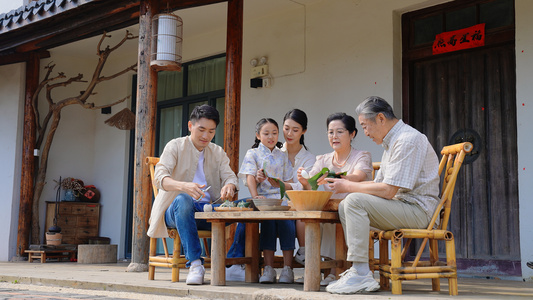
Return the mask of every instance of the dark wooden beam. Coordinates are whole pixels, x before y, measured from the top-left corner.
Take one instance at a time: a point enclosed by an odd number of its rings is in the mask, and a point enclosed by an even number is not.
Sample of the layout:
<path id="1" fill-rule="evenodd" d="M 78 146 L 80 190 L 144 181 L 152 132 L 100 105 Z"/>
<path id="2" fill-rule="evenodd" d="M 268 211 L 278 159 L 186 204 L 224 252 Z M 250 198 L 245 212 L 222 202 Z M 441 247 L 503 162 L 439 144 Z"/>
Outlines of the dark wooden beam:
<path id="1" fill-rule="evenodd" d="M 134 182 L 132 252 L 131 264 L 128 268 L 129 271 L 148 271 L 148 264 L 149 239 L 146 234 L 152 205 L 151 186 L 149 169 L 145 162 L 146 157 L 153 155 L 155 140 L 155 129 L 157 82 L 157 73 L 150 68 L 151 40 L 151 21 L 154 15 L 159 12 L 158 0 L 142 0 L 140 6 L 139 30 L 138 73 L 136 115 L 136 129 L 134 165 Z"/>
<path id="2" fill-rule="evenodd" d="M 172 10 L 177 10 L 196 7 L 213 4 L 222 2 L 226 2 L 228 0 L 169 0 L 167 1 L 161 1 L 159 7 L 160 10 L 163 11 L 167 10 L 168 7 Z"/>
<path id="3" fill-rule="evenodd" d="M 3 55 L 0 56 L 0 66 L 3 65 L 11 64 L 15 63 L 26 62 L 30 60 L 33 56 L 37 55 L 38 59 L 49 58 L 51 54 L 47 51 L 38 51 L 40 52 L 22 53 L 15 53 Z"/>
<path id="4" fill-rule="evenodd" d="M 102 16 L 98 19 L 87 21 L 83 20 L 71 28 L 64 28 L 60 33 L 44 37 L 19 46 L 16 49 L 17 52 L 22 52 L 33 51 L 36 49 L 50 49 L 59 46 L 96 36 L 101 36 L 105 30 L 105 32 L 109 32 L 131 26 L 137 24 L 139 15 L 138 6 L 136 6 L 127 10 L 111 15 Z M 133 19 L 129 19 L 130 16 L 136 17 Z M 128 19 L 125 21 L 121 21 L 124 19 Z"/>
<path id="5" fill-rule="evenodd" d="M 139 9 L 138 1 L 130 0 L 128 1 L 105 1 L 94 3 L 88 3 L 81 6 L 59 14 L 49 17 L 48 19 L 25 26 L 19 30 L 24 34 L 22 39 L 21 34 L 11 35 L 6 34 L 6 38 L 0 47 L 0 52 L 8 48 L 15 48 L 17 52 L 24 52 L 33 51 L 37 49 L 46 49 L 74 42 L 89 37 L 101 35 L 104 30 L 117 25 L 122 25 L 124 27 L 134 24 L 138 21 Z M 108 3 L 105 7 L 102 2 Z"/>
<path id="6" fill-rule="evenodd" d="M 32 53 L 26 63 L 26 80 L 24 109 L 23 142 L 22 146 L 23 150 L 22 156 L 21 179 L 19 214 L 17 240 L 17 247 L 16 254 L 19 258 L 24 255 L 24 251 L 29 248 L 32 208 L 34 185 L 34 176 L 35 166 L 34 151 L 36 139 L 36 129 L 35 116 L 32 104 L 32 98 L 39 84 L 40 56 L 36 53 Z"/>
<path id="7" fill-rule="evenodd" d="M 228 0 L 227 30 L 226 63 L 225 110 L 224 127 L 224 148 L 230 159 L 230 166 L 235 173 L 238 173 L 239 165 L 240 118 L 241 104 L 241 85 L 242 63 L 243 31 L 243 0 Z"/>

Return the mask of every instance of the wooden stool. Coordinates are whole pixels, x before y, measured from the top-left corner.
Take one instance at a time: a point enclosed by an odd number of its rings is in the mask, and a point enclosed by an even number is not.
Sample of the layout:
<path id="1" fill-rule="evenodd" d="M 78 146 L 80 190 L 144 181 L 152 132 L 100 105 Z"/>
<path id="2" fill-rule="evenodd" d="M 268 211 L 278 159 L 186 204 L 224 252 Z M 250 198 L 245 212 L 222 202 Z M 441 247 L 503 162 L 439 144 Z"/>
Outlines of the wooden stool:
<path id="1" fill-rule="evenodd" d="M 59 262 L 61 258 L 65 258 L 74 259 L 77 251 L 75 250 L 68 250 L 46 249 L 44 250 L 25 250 L 25 253 L 28 253 L 28 261 L 31 263 L 35 259 L 40 259 L 41 263 L 45 263 L 47 258 L 57 258 Z"/>

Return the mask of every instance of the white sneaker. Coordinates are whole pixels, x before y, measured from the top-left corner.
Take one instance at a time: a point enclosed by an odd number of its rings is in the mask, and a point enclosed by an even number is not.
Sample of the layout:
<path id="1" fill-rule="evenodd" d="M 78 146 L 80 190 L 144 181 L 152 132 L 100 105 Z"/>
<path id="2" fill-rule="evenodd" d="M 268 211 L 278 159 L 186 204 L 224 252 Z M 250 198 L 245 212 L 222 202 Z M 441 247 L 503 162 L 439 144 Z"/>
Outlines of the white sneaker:
<path id="1" fill-rule="evenodd" d="M 244 282 L 245 280 L 245 266 L 244 264 L 242 265 L 232 265 L 231 267 L 227 268 L 225 273 L 226 275 L 226 281 L 239 281 Z"/>
<path id="2" fill-rule="evenodd" d="M 328 286 L 331 282 L 336 281 L 336 279 L 335 275 L 331 274 L 330 274 L 320 282 L 320 286 Z"/>
<path id="3" fill-rule="evenodd" d="M 265 266 L 263 271 L 263 275 L 260 277 L 259 282 L 262 283 L 275 283 L 277 274 L 275 270 L 270 266 Z"/>
<path id="4" fill-rule="evenodd" d="M 284 266 L 281 272 L 278 282 L 281 283 L 286 283 L 291 284 L 289 283 L 294 283 L 294 274 L 292 268 L 288 266 Z"/>
<path id="5" fill-rule="evenodd" d="M 341 274 L 341 278 L 337 281 L 328 285 L 326 288 L 327 292 L 338 294 L 350 294 L 366 292 L 373 292 L 379 290 L 380 286 L 378 282 L 373 278 L 373 274 L 370 270 L 365 276 L 361 275 L 358 275 L 356 269 L 351 268 Z"/>
<path id="6" fill-rule="evenodd" d="M 305 247 L 300 247 L 297 252 L 294 258 L 295 261 L 303 265 L 305 265 Z"/>
<path id="7" fill-rule="evenodd" d="M 294 280 L 294 282 L 300 284 L 304 284 L 304 277 L 300 277 L 300 278 Z"/>
<path id="8" fill-rule="evenodd" d="M 189 268 L 189 272 L 187 276 L 186 283 L 188 285 L 202 285 L 204 282 L 205 269 L 203 265 L 193 265 Z"/>

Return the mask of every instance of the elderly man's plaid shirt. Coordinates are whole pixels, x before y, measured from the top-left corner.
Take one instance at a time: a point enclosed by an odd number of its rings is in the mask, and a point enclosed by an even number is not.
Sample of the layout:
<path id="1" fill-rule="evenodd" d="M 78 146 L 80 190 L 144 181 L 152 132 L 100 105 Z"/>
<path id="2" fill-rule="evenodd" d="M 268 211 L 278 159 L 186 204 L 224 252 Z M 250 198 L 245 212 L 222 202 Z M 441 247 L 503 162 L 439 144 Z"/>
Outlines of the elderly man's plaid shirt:
<path id="1" fill-rule="evenodd" d="M 432 215 L 438 203 L 439 187 L 438 166 L 439 164 L 437 156 L 426 136 L 410 126 L 399 120 L 384 138 L 382 145 L 385 150 L 382 157 L 380 169 L 374 181 L 377 182 L 383 182 L 400 188 L 394 198 L 398 200 L 419 205 L 425 211 L 428 216 Z"/>

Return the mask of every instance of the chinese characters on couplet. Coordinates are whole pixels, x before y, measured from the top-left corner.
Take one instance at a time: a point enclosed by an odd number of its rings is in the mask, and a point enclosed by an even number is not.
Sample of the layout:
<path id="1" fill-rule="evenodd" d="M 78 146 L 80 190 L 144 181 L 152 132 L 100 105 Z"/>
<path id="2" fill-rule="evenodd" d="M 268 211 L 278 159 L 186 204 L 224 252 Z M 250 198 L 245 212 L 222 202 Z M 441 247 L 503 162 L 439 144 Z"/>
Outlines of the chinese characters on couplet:
<path id="1" fill-rule="evenodd" d="M 484 46 L 485 42 L 485 23 L 454 31 L 447 32 L 441 33 L 437 35 L 433 44 L 433 55 L 437 54 L 449 52 L 471 48 L 477 47 Z"/>

